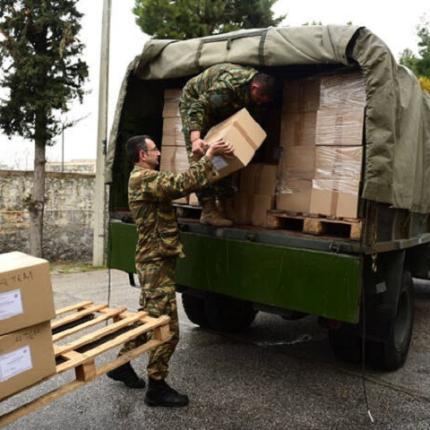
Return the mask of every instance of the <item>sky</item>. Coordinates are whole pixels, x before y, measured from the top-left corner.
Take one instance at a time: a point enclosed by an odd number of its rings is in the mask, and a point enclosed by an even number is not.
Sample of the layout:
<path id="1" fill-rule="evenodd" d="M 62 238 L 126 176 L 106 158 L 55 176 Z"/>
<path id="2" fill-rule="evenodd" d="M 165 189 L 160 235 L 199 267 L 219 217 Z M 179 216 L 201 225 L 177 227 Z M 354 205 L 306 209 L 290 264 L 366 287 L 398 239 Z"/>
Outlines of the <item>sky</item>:
<path id="1" fill-rule="evenodd" d="M 410 0 L 406 2 L 397 2 L 385 0 L 361 0 L 357 2 L 341 0 L 278 0 L 273 9 L 275 15 L 288 14 L 282 25 L 295 26 L 308 22 L 319 21 L 323 24 L 345 24 L 350 21 L 355 25 L 364 25 L 385 41 L 397 59 L 404 48 L 408 47 L 415 51 L 417 46 L 416 26 L 424 14 L 430 20 L 430 0 Z M 80 159 L 96 159 L 98 108 L 98 95 L 101 35 L 102 0 L 78 0 L 77 8 L 84 14 L 80 39 L 85 44 L 84 59 L 89 64 L 89 79 L 85 86 L 87 94 L 82 105 L 75 103 L 63 119 L 72 120 L 83 118 L 75 127 L 65 130 L 64 136 L 64 161 Z M 148 38 L 135 23 L 135 18 L 132 12 L 134 0 L 112 0 L 109 83 L 109 112 L 108 121 L 110 130 L 119 89 L 127 67 L 136 55 L 140 54 Z M 1 153 L 0 164 L 6 164 L 15 169 L 31 170 L 33 166 L 33 143 L 24 141 L 20 138 L 8 139 L 0 133 L 0 141 Z M 55 146 L 47 149 L 47 161 L 61 161 L 62 148 L 61 137 L 57 137 Z"/>

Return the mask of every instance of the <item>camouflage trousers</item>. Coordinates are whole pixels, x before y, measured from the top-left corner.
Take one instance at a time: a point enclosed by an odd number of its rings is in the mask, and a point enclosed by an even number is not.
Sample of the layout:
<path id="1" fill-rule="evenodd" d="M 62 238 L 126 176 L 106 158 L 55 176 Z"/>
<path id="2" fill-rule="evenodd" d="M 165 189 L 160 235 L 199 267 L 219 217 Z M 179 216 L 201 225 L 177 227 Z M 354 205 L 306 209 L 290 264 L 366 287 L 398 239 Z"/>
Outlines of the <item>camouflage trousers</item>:
<path id="1" fill-rule="evenodd" d="M 152 317 L 158 317 L 162 315 L 168 315 L 171 319 L 170 324 L 170 328 L 172 336 L 170 340 L 157 348 L 150 351 L 147 372 L 148 377 L 159 380 L 167 378 L 168 370 L 168 364 L 179 340 L 179 328 L 175 290 L 175 283 L 174 279 L 176 263 L 176 256 L 175 257 L 148 263 L 136 263 L 136 267 L 141 287 L 140 304 L 139 310 L 144 310 Z M 144 334 L 126 343 L 120 351 L 120 355 L 145 343 L 152 336 Z"/>
<path id="2" fill-rule="evenodd" d="M 232 176 L 228 176 L 196 192 L 198 198 L 200 203 L 205 200 L 216 198 L 222 199 L 229 198 L 233 196 L 237 190 L 233 183 Z M 183 129 L 184 138 L 187 151 L 188 157 L 189 162 L 196 161 L 192 153 L 192 144 L 190 138 L 190 133 L 188 129 Z"/>

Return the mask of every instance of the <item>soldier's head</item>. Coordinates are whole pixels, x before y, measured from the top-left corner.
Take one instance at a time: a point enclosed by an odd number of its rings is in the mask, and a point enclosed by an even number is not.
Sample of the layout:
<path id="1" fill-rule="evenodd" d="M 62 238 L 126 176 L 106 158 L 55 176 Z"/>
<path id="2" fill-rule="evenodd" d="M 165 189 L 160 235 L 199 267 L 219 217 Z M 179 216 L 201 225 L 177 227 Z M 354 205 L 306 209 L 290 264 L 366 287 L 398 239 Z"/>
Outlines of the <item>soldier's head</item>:
<path id="1" fill-rule="evenodd" d="M 160 152 L 157 147 L 155 143 L 150 136 L 146 135 L 137 135 L 139 136 L 134 136 L 128 139 L 126 146 L 126 151 L 128 159 L 131 163 L 139 164 L 143 167 L 152 169 L 156 169 L 159 163 Z"/>
<path id="2" fill-rule="evenodd" d="M 263 73 L 257 73 L 252 80 L 250 84 L 250 94 L 252 102 L 258 105 L 267 104 L 273 101 L 275 93 L 275 79 L 271 76 L 267 74 Z"/>

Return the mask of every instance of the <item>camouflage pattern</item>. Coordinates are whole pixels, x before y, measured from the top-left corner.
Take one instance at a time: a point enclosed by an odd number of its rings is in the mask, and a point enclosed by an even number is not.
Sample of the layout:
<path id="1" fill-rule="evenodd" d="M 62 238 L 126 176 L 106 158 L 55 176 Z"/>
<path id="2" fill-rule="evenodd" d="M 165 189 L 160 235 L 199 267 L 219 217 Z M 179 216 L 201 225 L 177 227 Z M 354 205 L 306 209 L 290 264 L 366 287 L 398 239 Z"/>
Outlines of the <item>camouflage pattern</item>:
<path id="1" fill-rule="evenodd" d="M 180 110 L 184 135 L 189 161 L 193 162 L 192 145 L 190 139 L 190 131 L 200 130 L 202 138 L 212 126 L 227 118 L 242 108 L 246 107 L 252 112 L 254 108 L 250 98 L 249 84 L 258 71 L 251 67 L 246 67 L 229 63 L 224 63 L 210 67 L 200 74 L 189 80 L 183 89 L 180 101 Z M 227 198 L 233 196 L 236 190 L 231 177 L 227 177 L 195 193 L 201 202 L 215 195 L 219 198 Z"/>
<path id="2" fill-rule="evenodd" d="M 179 339 L 179 330 L 175 292 L 175 283 L 174 279 L 176 258 L 184 256 L 182 245 L 180 241 L 175 209 L 172 205 L 171 200 L 185 195 L 207 184 L 211 177 L 215 174 L 211 161 L 205 156 L 197 162 L 192 163 L 188 171 L 182 173 L 160 172 L 135 165 L 130 176 L 128 193 L 130 209 L 138 230 L 138 240 L 136 250 L 136 268 L 141 286 L 140 309 L 148 312 L 150 316 L 157 317 L 167 315 L 171 318 L 170 327 L 172 334 L 171 340 L 151 352 L 147 368 L 148 376 L 154 379 L 165 379 L 168 372 L 168 362 L 175 349 Z M 120 351 L 120 355 L 144 343 L 149 339 L 145 334 L 126 343 Z"/>
<path id="3" fill-rule="evenodd" d="M 180 101 L 180 109 L 183 127 L 187 131 L 199 130 L 203 135 L 208 131 L 210 127 L 220 122 L 239 110 L 244 107 L 249 107 L 252 105 L 250 95 L 250 88 L 249 84 L 257 73 L 257 70 L 251 67 L 246 67 L 229 63 L 213 65 L 187 82 L 183 89 Z"/>
<path id="4" fill-rule="evenodd" d="M 147 376 L 153 379 L 166 379 L 168 372 L 168 364 L 179 340 L 179 328 L 176 299 L 175 294 L 175 283 L 174 278 L 175 272 L 176 258 L 174 257 L 148 263 L 137 263 L 136 267 L 141 287 L 140 304 L 140 310 L 144 310 L 152 317 L 158 317 L 162 315 L 168 315 L 171 319 L 170 324 L 170 328 L 172 336 L 170 340 L 154 350 L 150 351 L 147 369 Z M 126 343 L 121 350 L 120 355 L 143 344 L 151 338 L 151 334 L 142 335 Z"/>
<path id="5" fill-rule="evenodd" d="M 171 205 L 171 200 L 181 197 L 207 185 L 211 177 L 215 174 L 211 161 L 204 157 L 198 162 L 192 163 L 188 171 L 181 173 L 163 172 L 147 169 L 136 165 L 130 174 L 128 194 L 129 206 L 136 224 L 138 232 L 138 240 L 136 250 L 136 263 L 151 262 L 174 256 L 184 256 L 179 237 L 175 208 Z"/>

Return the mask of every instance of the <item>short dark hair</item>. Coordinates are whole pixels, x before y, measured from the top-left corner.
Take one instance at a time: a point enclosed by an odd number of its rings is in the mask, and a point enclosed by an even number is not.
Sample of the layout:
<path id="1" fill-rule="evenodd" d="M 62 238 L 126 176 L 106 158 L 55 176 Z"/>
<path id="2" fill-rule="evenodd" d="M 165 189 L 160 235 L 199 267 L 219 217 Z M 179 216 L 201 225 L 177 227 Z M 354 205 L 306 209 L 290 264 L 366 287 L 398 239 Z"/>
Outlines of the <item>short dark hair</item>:
<path id="1" fill-rule="evenodd" d="M 129 138 L 126 144 L 126 152 L 129 162 L 133 163 L 137 163 L 139 160 L 139 151 L 142 150 L 146 152 L 148 151 L 147 144 L 147 140 L 153 140 L 149 135 L 137 135 Z"/>
<path id="2" fill-rule="evenodd" d="M 257 83 L 259 86 L 262 93 L 263 94 L 272 98 L 273 98 L 275 94 L 276 82 L 274 77 L 265 73 L 257 73 L 254 77 L 252 81 L 253 83 Z"/>

